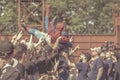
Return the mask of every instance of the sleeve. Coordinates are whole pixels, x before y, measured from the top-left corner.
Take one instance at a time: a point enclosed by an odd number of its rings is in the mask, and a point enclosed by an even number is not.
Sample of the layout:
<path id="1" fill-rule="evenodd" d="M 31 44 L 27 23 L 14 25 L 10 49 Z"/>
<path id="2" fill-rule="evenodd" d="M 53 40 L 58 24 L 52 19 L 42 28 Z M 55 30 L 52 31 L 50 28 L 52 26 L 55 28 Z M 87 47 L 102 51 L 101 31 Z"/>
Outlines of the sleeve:
<path id="1" fill-rule="evenodd" d="M 103 61 L 100 59 L 99 59 L 96 64 L 96 65 L 98 69 L 102 67 L 103 67 Z"/>
<path id="2" fill-rule="evenodd" d="M 112 68 L 113 66 L 113 65 L 112 61 L 109 61 L 108 64 L 109 68 Z"/>
<path id="3" fill-rule="evenodd" d="M 8 80 L 20 80 L 20 73 L 16 71 L 17 72 L 15 72 L 10 76 Z"/>
<path id="4" fill-rule="evenodd" d="M 77 69 L 80 70 L 82 69 L 82 64 L 81 63 L 77 63 L 76 66 Z"/>

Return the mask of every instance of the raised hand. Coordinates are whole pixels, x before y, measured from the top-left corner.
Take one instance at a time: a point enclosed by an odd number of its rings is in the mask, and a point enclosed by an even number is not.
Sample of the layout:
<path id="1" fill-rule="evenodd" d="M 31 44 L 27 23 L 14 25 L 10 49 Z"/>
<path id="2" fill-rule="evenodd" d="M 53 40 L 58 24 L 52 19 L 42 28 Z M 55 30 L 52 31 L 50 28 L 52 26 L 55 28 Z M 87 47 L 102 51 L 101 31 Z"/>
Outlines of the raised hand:
<path id="1" fill-rule="evenodd" d="M 19 40 L 22 36 L 23 35 L 22 31 L 20 31 L 17 36 L 16 39 L 17 40 Z"/>
<path id="2" fill-rule="evenodd" d="M 47 34 L 46 34 L 45 38 L 46 36 L 46 41 L 49 43 L 51 43 L 51 36 Z"/>
<path id="3" fill-rule="evenodd" d="M 12 37 L 11 42 L 14 42 L 18 34 L 16 34 Z"/>
<path id="4" fill-rule="evenodd" d="M 69 41 L 69 42 L 73 42 L 73 36 L 72 36 Z"/>
<path id="5" fill-rule="evenodd" d="M 73 49 L 71 49 L 69 54 L 72 55 L 74 52 L 80 48 L 79 44 Z"/>

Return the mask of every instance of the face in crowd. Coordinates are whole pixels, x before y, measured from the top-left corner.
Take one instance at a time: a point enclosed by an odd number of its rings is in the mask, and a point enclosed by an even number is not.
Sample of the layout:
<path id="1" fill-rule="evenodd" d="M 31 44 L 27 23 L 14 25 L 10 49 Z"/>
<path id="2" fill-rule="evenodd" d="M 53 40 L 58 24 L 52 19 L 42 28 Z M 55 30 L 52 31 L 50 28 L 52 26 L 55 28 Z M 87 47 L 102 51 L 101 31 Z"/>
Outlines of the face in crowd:
<path id="1" fill-rule="evenodd" d="M 81 62 L 87 62 L 87 59 L 85 55 L 83 54 L 81 54 L 79 58 Z"/>

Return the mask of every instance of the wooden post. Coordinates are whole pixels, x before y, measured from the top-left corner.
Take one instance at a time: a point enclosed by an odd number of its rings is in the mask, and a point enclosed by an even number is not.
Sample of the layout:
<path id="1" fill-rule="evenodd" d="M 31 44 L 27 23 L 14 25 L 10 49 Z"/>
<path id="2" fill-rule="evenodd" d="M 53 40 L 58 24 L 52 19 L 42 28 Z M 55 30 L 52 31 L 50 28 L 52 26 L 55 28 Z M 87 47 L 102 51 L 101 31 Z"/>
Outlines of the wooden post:
<path id="1" fill-rule="evenodd" d="M 18 31 L 20 31 L 21 24 L 20 19 L 20 2 L 21 4 L 20 0 L 18 0 Z"/>
<path id="2" fill-rule="evenodd" d="M 44 12 L 45 14 L 44 9 L 45 11 L 44 6 L 45 8 L 44 4 L 44 0 L 42 0 L 42 29 L 44 32 L 44 23 L 45 25 L 44 20 L 45 20 L 44 17 L 45 17 Z"/>

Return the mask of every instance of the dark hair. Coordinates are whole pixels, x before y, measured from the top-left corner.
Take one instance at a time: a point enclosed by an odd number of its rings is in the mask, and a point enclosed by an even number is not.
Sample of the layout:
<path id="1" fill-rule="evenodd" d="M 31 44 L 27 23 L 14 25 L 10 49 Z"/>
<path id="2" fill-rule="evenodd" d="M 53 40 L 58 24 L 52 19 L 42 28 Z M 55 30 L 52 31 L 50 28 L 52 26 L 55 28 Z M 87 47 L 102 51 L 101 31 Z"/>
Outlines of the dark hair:
<path id="1" fill-rule="evenodd" d="M 9 41 L 7 40 L 4 40 L 0 41 L 0 57 L 2 58 L 6 58 L 10 57 L 10 56 L 13 52 L 14 48 L 13 44 Z"/>
<path id="2" fill-rule="evenodd" d="M 15 50 L 17 54 L 15 56 L 16 59 L 20 60 L 22 57 L 23 53 L 27 51 L 27 46 L 25 44 L 21 43 L 19 43 L 19 44 L 15 46 Z"/>
<path id="3" fill-rule="evenodd" d="M 86 52 L 83 52 L 83 53 L 85 56 L 87 60 L 87 63 L 91 58 L 91 57 L 90 53 Z"/>

